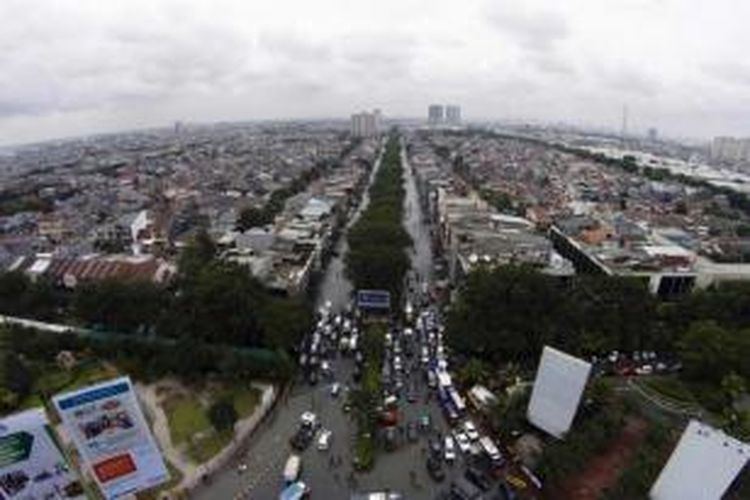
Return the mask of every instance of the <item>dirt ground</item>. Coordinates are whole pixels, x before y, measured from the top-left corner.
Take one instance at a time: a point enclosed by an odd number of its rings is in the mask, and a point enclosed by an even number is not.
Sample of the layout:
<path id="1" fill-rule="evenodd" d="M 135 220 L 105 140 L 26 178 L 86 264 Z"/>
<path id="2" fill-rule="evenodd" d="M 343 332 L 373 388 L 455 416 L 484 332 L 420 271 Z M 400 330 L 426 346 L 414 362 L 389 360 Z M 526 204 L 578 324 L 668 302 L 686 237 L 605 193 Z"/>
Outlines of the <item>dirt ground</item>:
<path id="1" fill-rule="evenodd" d="M 621 433 L 607 448 L 604 452 L 594 457 L 579 474 L 562 483 L 549 498 L 553 498 L 561 500 L 597 500 L 604 491 L 616 483 L 624 466 L 632 457 L 645 437 L 648 425 L 644 419 L 629 418 Z"/>

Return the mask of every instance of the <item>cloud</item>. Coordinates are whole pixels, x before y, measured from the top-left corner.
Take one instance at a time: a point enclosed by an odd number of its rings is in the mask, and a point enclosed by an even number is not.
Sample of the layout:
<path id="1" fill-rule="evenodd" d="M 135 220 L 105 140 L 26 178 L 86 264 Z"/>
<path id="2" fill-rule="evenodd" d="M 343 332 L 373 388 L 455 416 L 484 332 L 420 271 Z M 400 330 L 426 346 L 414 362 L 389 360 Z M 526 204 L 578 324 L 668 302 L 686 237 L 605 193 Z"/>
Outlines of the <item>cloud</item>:
<path id="1" fill-rule="evenodd" d="M 487 12 L 487 19 L 493 28 L 516 41 L 523 48 L 532 52 L 547 52 L 555 48 L 555 46 L 568 37 L 569 31 L 567 21 L 560 13 L 550 9 L 539 9 L 535 8 L 527 2 L 515 1 L 492 2 Z"/>
<path id="2" fill-rule="evenodd" d="M 453 0 L 383 0 L 376 4 L 338 0 L 256 2 L 244 0 L 130 0 L 124 2 L 37 0 L 0 0 L 0 141 L 9 142 L 100 131 L 102 127 L 127 128 L 143 124 L 165 124 L 177 119 L 200 120 L 346 116 L 355 109 L 380 106 L 388 116 L 423 116 L 430 101 L 463 103 L 465 117 L 502 118 L 507 116 L 583 120 L 608 124 L 624 102 L 644 111 L 644 122 L 658 123 L 662 132 L 705 134 L 732 133 L 750 135 L 750 112 L 737 105 L 750 99 L 750 67 L 743 62 L 750 35 L 743 22 L 750 13 L 750 3 L 743 0 L 718 0 L 716 9 L 695 9 L 696 0 L 621 0 L 615 3 L 596 0 L 481 0 L 460 3 Z"/>

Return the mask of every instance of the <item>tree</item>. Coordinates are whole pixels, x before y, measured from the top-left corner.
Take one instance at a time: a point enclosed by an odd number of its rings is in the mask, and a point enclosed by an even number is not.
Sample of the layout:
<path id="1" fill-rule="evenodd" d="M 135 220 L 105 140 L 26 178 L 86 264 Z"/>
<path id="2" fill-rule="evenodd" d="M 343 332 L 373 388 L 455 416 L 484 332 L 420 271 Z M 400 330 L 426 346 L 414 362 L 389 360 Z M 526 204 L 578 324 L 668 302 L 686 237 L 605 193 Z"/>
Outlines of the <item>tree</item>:
<path id="1" fill-rule="evenodd" d="M 1 374 L 2 378 L 0 386 L 10 392 L 16 395 L 17 402 L 26 397 L 30 393 L 33 383 L 33 376 L 31 372 L 21 360 L 18 354 L 14 352 L 7 352 L 2 358 Z"/>
<path id="2" fill-rule="evenodd" d="M 216 431 L 220 433 L 226 432 L 232 430 L 238 418 L 238 415 L 233 400 L 226 398 L 221 398 L 210 406 L 208 412 L 209 420 Z"/>
<path id="3" fill-rule="evenodd" d="M 487 364 L 481 360 L 473 356 L 463 367 L 461 367 L 458 373 L 458 377 L 462 384 L 468 387 L 478 384 L 483 383 L 488 375 L 489 370 Z"/>
<path id="4" fill-rule="evenodd" d="M 194 275 L 202 268 L 210 263 L 216 257 L 216 246 L 209 234 L 204 230 L 200 230 L 196 235 L 189 243 L 182 252 L 179 259 L 178 266 L 180 272 L 183 277 Z"/>
<path id="5" fill-rule="evenodd" d="M 684 366 L 685 375 L 694 380 L 712 383 L 719 383 L 732 367 L 733 355 L 729 333 L 714 321 L 701 321 L 693 324 L 678 342 L 678 351 Z"/>
<path id="6" fill-rule="evenodd" d="M 721 381 L 720 386 L 725 399 L 725 406 L 729 408 L 733 408 L 735 403 L 741 396 L 747 392 L 747 384 L 745 379 L 741 376 L 733 372 L 724 376 Z"/>
<path id="7" fill-rule="evenodd" d="M 83 285 L 76 290 L 73 301 L 73 310 L 77 318 L 90 325 L 101 325 L 112 331 L 122 333 L 129 333 L 134 332 L 140 327 L 150 328 L 156 324 L 168 299 L 166 291 L 150 282 L 139 282 L 131 283 L 114 280 L 105 280 L 101 282 Z"/>
<path id="8" fill-rule="evenodd" d="M 288 351 L 297 346 L 303 335 L 312 328 L 312 312 L 304 302 L 290 299 L 278 299 L 274 298 L 269 301 L 263 309 L 260 321 L 260 325 L 264 333 L 265 345 Z"/>
<path id="9" fill-rule="evenodd" d="M 254 227 L 264 226 L 270 222 L 267 211 L 263 209 L 254 207 L 245 207 L 240 213 L 237 223 L 238 229 L 244 231 Z"/>

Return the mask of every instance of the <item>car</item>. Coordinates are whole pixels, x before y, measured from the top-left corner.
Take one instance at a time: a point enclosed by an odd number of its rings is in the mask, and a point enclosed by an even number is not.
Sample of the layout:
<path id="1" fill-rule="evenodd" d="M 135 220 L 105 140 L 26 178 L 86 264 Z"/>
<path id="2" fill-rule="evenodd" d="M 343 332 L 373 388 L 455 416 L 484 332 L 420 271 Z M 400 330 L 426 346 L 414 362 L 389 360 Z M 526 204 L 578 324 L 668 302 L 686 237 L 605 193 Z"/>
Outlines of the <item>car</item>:
<path id="1" fill-rule="evenodd" d="M 479 469 L 472 466 L 468 466 L 464 474 L 464 477 L 480 489 L 485 492 L 489 490 L 491 485 L 489 480 L 483 472 Z"/>
<path id="2" fill-rule="evenodd" d="M 243 473 L 248 470 L 248 465 L 245 463 L 241 463 L 237 465 L 237 472 L 239 473 Z"/>
<path id="3" fill-rule="evenodd" d="M 467 435 L 462 431 L 457 428 L 454 432 L 454 437 L 460 451 L 465 454 L 469 453 L 471 449 L 471 443 Z"/>
<path id="4" fill-rule="evenodd" d="M 413 389 L 408 392 L 407 397 L 407 401 L 410 403 L 415 403 L 418 399 L 416 390 Z"/>
<path id="5" fill-rule="evenodd" d="M 300 422 L 303 427 L 317 428 L 319 422 L 316 414 L 312 412 L 306 411 L 300 417 Z"/>
<path id="6" fill-rule="evenodd" d="M 461 477 L 456 477 L 450 486 L 450 494 L 452 499 L 457 500 L 475 500 L 480 498 L 482 494 L 480 490 L 472 483 Z"/>
<path id="7" fill-rule="evenodd" d="M 436 436 L 434 436 L 429 439 L 429 449 L 432 456 L 437 457 L 441 457 L 442 453 L 442 444 L 440 438 Z"/>
<path id="8" fill-rule="evenodd" d="M 421 415 L 419 421 L 420 429 L 425 430 L 429 428 L 431 423 L 431 419 L 429 414 L 425 413 L 426 414 Z"/>
<path id="9" fill-rule="evenodd" d="M 426 466 L 429 474 L 432 479 L 437 482 L 442 482 L 445 478 L 445 473 L 443 469 L 439 460 L 436 457 L 432 456 L 427 459 Z"/>
<path id="10" fill-rule="evenodd" d="M 407 432 L 406 430 L 407 438 L 410 442 L 414 442 L 418 441 L 419 436 L 418 435 L 417 424 L 414 422 L 409 422 L 407 426 Z"/>
<path id="11" fill-rule="evenodd" d="M 653 372 L 653 366 L 649 364 L 646 364 L 642 366 L 637 368 L 636 369 L 636 374 L 641 375 L 651 375 Z"/>
<path id="12" fill-rule="evenodd" d="M 318 380 L 317 370 L 311 370 L 308 376 L 308 381 L 311 386 L 317 385 Z"/>
<path id="13" fill-rule="evenodd" d="M 385 431 L 385 447 L 387 451 L 394 451 L 397 446 L 397 441 L 396 428 L 392 426 L 393 427 L 387 427 Z"/>
<path id="14" fill-rule="evenodd" d="M 320 451 L 325 451 L 329 449 L 332 436 L 332 431 L 325 429 L 320 432 L 318 437 L 317 444 L 317 449 Z"/>
<path id="15" fill-rule="evenodd" d="M 336 397 L 340 394 L 341 387 L 340 383 L 337 382 L 332 384 L 331 389 L 331 396 Z"/>
<path id="16" fill-rule="evenodd" d="M 450 436 L 446 436 L 444 440 L 444 457 L 446 462 L 451 463 L 456 459 L 455 444 L 453 438 Z"/>
<path id="17" fill-rule="evenodd" d="M 467 436 L 471 441 L 475 441 L 479 440 L 480 436 L 475 425 L 470 420 L 466 420 L 463 425 L 463 429 Z"/>
<path id="18" fill-rule="evenodd" d="M 293 449 L 300 451 L 304 451 L 309 446 L 312 441 L 314 437 L 315 433 L 314 429 L 310 427 L 302 426 L 298 430 L 290 440 L 290 443 Z"/>

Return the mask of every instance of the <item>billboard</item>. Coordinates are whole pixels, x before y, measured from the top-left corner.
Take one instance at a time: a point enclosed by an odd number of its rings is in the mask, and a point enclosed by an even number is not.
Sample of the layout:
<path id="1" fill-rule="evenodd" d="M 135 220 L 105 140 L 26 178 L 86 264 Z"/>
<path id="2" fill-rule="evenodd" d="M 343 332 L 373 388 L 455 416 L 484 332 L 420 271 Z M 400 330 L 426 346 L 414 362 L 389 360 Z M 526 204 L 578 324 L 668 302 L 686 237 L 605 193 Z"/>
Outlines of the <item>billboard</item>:
<path id="1" fill-rule="evenodd" d="M 390 309 L 390 292 L 383 290 L 359 290 L 357 293 L 357 304 L 360 309 L 373 309 L 386 310 Z"/>
<path id="2" fill-rule="evenodd" d="M 691 419 L 676 447 L 651 490 L 650 497 L 655 500 L 712 500 L 721 498 L 750 458 L 750 446 L 735 439 L 714 428 Z"/>
<path id="3" fill-rule="evenodd" d="M 130 378 L 124 377 L 83 389 L 55 396 L 53 400 L 65 427 L 106 498 L 113 499 L 156 486 L 168 480 L 169 475 L 159 450 L 156 445 L 139 406 Z"/>
<path id="4" fill-rule="evenodd" d="M 38 499 L 55 498 L 86 499 L 79 477 L 70 468 L 53 436 L 44 411 L 40 409 L 34 409 L 13 415 L 0 420 L 0 499 Z"/>
<path id="5" fill-rule="evenodd" d="M 527 417 L 532 424 L 558 438 L 562 438 L 572 424 L 584 389 L 586 385 L 591 368 L 590 364 L 556 349 L 545 346 L 537 372 L 527 413 Z"/>

